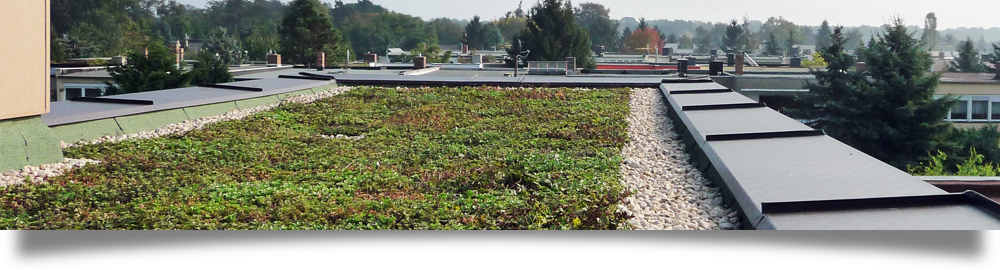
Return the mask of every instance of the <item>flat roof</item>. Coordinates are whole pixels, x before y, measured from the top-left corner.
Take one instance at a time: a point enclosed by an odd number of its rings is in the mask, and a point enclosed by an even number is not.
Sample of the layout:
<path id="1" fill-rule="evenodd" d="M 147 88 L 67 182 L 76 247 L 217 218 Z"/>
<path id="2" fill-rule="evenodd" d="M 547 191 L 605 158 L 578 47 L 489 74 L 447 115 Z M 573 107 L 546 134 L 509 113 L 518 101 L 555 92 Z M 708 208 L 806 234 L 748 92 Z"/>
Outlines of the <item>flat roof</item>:
<path id="1" fill-rule="evenodd" d="M 153 105 L 134 105 L 77 101 L 52 102 L 50 113 L 41 115 L 43 123 L 49 126 L 55 126 L 88 121 L 188 107 L 212 104 L 268 96 L 334 84 L 332 81 L 324 81 L 274 78 L 221 84 L 220 85 L 238 86 L 262 88 L 263 92 L 202 87 L 191 87 L 143 92 L 101 97 L 102 98 L 141 100 L 153 101 Z"/>

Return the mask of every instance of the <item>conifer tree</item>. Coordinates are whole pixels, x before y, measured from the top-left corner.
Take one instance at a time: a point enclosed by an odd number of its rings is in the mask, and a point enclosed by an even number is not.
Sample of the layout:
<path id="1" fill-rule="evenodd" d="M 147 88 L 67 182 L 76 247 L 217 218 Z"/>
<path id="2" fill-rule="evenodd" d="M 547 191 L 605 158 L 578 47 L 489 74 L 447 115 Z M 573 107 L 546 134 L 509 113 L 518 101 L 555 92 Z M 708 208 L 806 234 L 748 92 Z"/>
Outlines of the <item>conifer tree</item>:
<path id="1" fill-rule="evenodd" d="M 825 19 L 817 32 L 816 39 L 816 47 L 817 51 L 823 51 L 826 47 L 830 46 L 831 30 L 828 22 Z"/>
<path id="2" fill-rule="evenodd" d="M 1000 66 L 997 66 L 1000 61 L 1000 43 L 996 44 L 989 44 L 993 47 L 993 51 L 989 56 L 987 60 L 988 62 L 993 63 L 994 66 L 991 67 L 989 66 L 986 67 L 989 73 L 990 72 L 996 72 L 996 68 L 1000 68 Z M 1000 77 L 995 78 L 1000 80 Z"/>
<path id="3" fill-rule="evenodd" d="M 769 33 L 769 40 L 765 43 L 761 53 L 765 55 L 772 56 L 776 56 L 781 55 L 782 49 L 780 42 L 779 42 L 775 33 Z"/>
<path id="4" fill-rule="evenodd" d="M 175 54 L 165 47 L 163 40 L 156 38 L 143 43 L 138 51 L 130 51 L 127 55 L 127 64 L 123 66 L 110 67 L 108 70 L 114 84 L 106 82 L 109 87 L 106 94 L 120 94 L 186 87 L 190 81 L 190 76 L 177 68 Z"/>
<path id="5" fill-rule="evenodd" d="M 679 41 L 677 36 L 673 33 L 670 33 L 666 39 L 666 43 L 678 43 Z"/>
<path id="6" fill-rule="evenodd" d="M 956 72 L 973 73 L 983 72 L 986 71 L 985 65 L 981 61 L 979 55 L 979 51 L 973 46 L 973 42 L 970 38 L 961 43 L 959 48 L 959 57 L 949 63 L 948 71 Z"/>
<path id="7" fill-rule="evenodd" d="M 788 113 L 794 117 L 808 120 L 807 124 L 815 128 L 822 129 L 830 136 L 878 159 L 900 168 L 917 165 L 920 159 L 925 159 L 930 151 L 944 147 L 950 124 L 943 121 L 954 102 L 954 98 L 948 97 L 937 99 L 933 96 L 941 75 L 928 71 L 932 63 L 930 55 L 921 48 L 919 41 L 908 32 L 901 19 L 897 19 L 890 25 L 885 26 L 884 33 L 875 38 L 858 54 L 870 67 L 863 73 L 851 68 L 856 61 L 843 50 L 847 41 L 842 32 L 842 27 L 836 27 L 831 38 L 831 46 L 821 53 L 828 62 L 827 71 L 812 71 L 819 83 L 807 86 L 813 95 L 798 99 L 803 106 Z"/>
<path id="8" fill-rule="evenodd" d="M 540 61 L 561 61 L 568 57 L 575 57 L 578 67 L 593 68 L 595 64 L 592 55 L 590 39 L 586 31 L 575 22 L 572 8 L 567 8 L 561 0 L 546 0 L 535 5 L 530 12 L 526 27 L 518 37 L 523 42 L 523 47 L 519 50 L 507 50 L 512 59 L 516 53 L 525 50 L 530 50 L 527 60 Z M 517 42 L 516 38 L 513 42 Z"/>
<path id="9" fill-rule="evenodd" d="M 724 51 L 739 51 L 743 50 L 741 45 L 741 41 L 744 31 L 737 21 L 738 20 L 733 19 L 726 29 L 725 34 L 722 41 L 721 48 Z"/>
<path id="10" fill-rule="evenodd" d="M 465 26 L 465 35 L 463 39 L 463 44 L 468 45 L 470 50 L 479 50 L 483 46 L 482 42 L 484 34 L 484 29 L 485 27 L 481 21 L 481 18 L 477 15 Z"/>
<path id="11" fill-rule="evenodd" d="M 316 64 L 317 55 L 321 52 L 326 53 L 327 63 L 337 59 L 343 59 L 348 46 L 343 45 L 341 35 L 334 27 L 327 8 L 317 0 L 295 0 L 288 5 L 287 11 L 279 29 L 281 40 L 283 58 L 288 59 L 295 63 L 312 65 Z"/>

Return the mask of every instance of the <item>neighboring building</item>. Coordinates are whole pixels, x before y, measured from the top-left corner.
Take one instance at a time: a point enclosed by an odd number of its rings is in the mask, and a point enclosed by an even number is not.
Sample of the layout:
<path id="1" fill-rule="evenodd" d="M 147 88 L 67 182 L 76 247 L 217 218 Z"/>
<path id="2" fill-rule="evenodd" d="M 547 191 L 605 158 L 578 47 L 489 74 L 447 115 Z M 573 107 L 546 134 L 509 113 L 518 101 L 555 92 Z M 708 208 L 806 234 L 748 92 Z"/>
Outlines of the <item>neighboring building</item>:
<path id="1" fill-rule="evenodd" d="M 0 38 L 0 58 L 3 62 L 0 68 L 0 120 L 45 114 L 49 112 L 49 82 L 48 76 L 49 70 L 49 8 L 49 0 L 42 0 L 22 1 L 0 1 Z"/>
<path id="2" fill-rule="evenodd" d="M 949 113 L 947 121 L 953 122 L 956 127 L 975 128 L 994 123 L 1000 123 L 1000 80 L 995 79 L 995 74 L 985 73 L 950 73 L 944 73 L 938 86 L 936 97 L 942 97 L 949 94 L 956 96 L 959 100 Z"/>

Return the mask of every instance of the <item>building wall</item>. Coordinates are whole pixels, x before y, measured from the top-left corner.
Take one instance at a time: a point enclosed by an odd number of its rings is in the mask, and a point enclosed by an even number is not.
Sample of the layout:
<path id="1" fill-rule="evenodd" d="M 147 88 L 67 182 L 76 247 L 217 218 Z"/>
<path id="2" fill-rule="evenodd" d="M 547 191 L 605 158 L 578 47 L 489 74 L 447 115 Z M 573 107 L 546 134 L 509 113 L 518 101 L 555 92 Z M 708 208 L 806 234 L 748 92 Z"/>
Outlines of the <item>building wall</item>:
<path id="1" fill-rule="evenodd" d="M 936 93 L 942 95 L 952 94 L 953 95 L 1000 95 L 1000 84 L 989 84 L 981 83 L 983 84 L 963 83 L 947 83 L 942 82 L 938 86 Z"/>
<path id="2" fill-rule="evenodd" d="M 50 92 L 49 63 L 49 0 L 5 0 L 0 2 L 0 120 L 45 114 L 49 112 L 49 96 Z"/>

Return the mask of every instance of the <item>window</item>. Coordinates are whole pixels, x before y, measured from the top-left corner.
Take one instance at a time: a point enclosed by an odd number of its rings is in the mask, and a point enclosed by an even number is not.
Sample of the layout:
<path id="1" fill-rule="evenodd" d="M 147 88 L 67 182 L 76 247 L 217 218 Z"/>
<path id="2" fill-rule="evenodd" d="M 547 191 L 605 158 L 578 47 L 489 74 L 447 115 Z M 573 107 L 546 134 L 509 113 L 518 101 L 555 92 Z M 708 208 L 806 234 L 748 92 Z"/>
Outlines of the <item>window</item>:
<path id="1" fill-rule="evenodd" d="M 989 112 L 989 100 L 973 100 L 972 103 L 971 119 L 976 120 L 987 120 Z"/>
<path id="2" fill-rule="evenodd" d="M 76 97 L 80 97 L 82 94 L 82 88 L 66 88 L 65 90 L 65 94 L 66 100 L 70 100 Z"/>
<path id="3" fill-rule="evenodd" d="M 969 100 L 958 100 L 954 106 L 951 110 L 951 115 L 950 119 L 955 120 L 968 120 L 968 108 Z"/>
<path id="4" fill-rule="evenodd" d="M 84 93 L 86 97 L 95 97 L 102 96 L 104 91 L 103 89 L 99 88 L 86 88 Z"/>
<path id="5" fill-rule="evenodd" d="M 991 119 L 995 121 L 1000 121 L 1000 102 L 993 102 L 991 103 L 992 107 L 992 112 Z"/>

